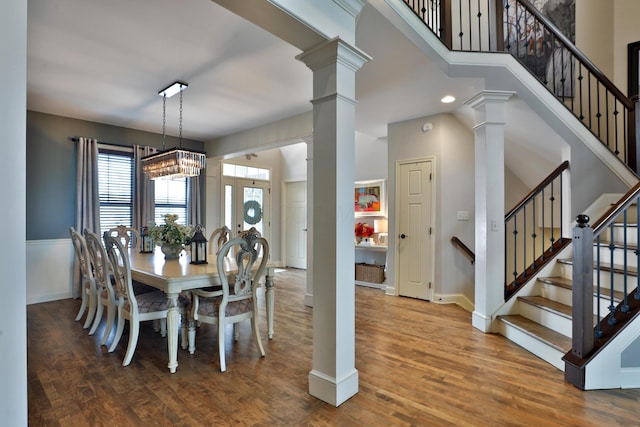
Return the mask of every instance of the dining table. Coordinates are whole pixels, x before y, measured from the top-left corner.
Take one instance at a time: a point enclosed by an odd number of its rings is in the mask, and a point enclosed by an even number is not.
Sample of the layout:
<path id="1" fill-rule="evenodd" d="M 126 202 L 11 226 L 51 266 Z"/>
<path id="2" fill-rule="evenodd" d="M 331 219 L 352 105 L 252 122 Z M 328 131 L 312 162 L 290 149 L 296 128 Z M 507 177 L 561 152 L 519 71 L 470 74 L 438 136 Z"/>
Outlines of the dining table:
<path id="1" fill-rule="evenodd" d="M 189 251 L 183 251 L 177 259 L 166 260 L 159 247 L 155 247 L 153 253 L 139 253 L 136 249 L 129 250 L 129 256 L 132 280 L 140 282 L 164 291 L 167 296 L 167 333 L 169 362 L 168 367 L 171 373 L 175 373 L 178 365 L 177 354 L 180 307 L 179 309 L 178 298 L 181 292 L 221 285 L 215 260 L 205 264 L 192 264 Z M 275 265 L 267 263 L 265 270 L 265 292 L 268 338 L 272 340 L 274 333 L 274 287 L 273 278 Z M 225 263 L 231 272 L 235 267 L 233 260 Z M 186 348 L 184 341 L 182 346 Z"/>

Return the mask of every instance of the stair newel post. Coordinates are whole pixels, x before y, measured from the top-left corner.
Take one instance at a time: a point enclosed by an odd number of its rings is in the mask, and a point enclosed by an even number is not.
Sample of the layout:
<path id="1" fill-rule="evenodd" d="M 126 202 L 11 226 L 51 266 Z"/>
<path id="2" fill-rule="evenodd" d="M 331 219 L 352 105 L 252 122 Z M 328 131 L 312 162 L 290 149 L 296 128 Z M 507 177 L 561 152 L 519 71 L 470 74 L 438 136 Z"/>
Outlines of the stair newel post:
<path id="1" fill-rule="evenodd" d="M 577 225 L 573 231 L 573 265 L 572 278 L 573 284 L 572 307 L 573 324 L 572 345 L 572 352 L 575 356 L 583 358 L 594 348 L 593 320 L 593 245 L 594 233 L 589 224 L 590 217 L 586 215 L 577 215 Z"/>

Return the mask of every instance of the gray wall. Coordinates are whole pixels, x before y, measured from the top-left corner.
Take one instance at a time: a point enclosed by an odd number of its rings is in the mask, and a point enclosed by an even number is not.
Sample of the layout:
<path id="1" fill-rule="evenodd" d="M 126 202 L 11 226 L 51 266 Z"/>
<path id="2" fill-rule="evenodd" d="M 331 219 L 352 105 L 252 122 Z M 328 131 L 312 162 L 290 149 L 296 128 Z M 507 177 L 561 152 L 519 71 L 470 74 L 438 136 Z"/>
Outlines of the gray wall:
<path id="1" fill-rule="evenodd" d="M 82 136 L 96 138 L 102 142 L 130 146 L 136 144 L 147 145 L 162 149 L 162 135 L 125 128 L 30 111 L 27 111 L 26 145 L 27 151 L 26 160 L 27 164 L 26 195 L 26 240 L 35 240 L 69 238 L 68 227 L 75 224 L 76 153 L 75 144 L 69 137 Z M 182 147 L 203 151 L 203 142 L 183 139 Z M 178 138 L 167 137 L 166 148 L 178 147 Z"/>

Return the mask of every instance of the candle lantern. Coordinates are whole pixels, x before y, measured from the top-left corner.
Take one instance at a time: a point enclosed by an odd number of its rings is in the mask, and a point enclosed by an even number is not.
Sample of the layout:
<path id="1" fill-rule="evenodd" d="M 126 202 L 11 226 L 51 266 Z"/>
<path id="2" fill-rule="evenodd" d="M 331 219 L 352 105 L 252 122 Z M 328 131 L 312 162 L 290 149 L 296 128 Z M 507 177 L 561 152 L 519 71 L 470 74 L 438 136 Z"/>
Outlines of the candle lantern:
<path id="1" fill-rule="evenodd" d="M 141 237 L 140 249 L 140 253 L 152 253 L 153 251 L 154 244 L 153 240 L 149 234 L 148 229 L 148 227 L 144 226 L 141 228 L 140 239 Z"/>
<path id="2" fill-rule="evenodd" d="M 201 225 L 196 225 L 194 234 L 191 239 L 191 264 L 207 264 L 207 240 L 203 234 Z"/>

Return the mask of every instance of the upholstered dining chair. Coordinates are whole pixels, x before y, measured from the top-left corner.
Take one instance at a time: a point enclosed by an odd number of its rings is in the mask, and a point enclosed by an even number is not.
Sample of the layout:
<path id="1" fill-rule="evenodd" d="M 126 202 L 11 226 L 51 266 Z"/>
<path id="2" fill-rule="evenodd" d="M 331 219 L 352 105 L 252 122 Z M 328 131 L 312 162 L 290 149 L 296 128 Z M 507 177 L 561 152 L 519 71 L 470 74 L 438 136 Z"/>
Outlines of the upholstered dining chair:
<path id="1" fill-rule="evenodd" d="M 211 291 L 197 290 L 192 291 L 192 302 L 190 319 L 218 326 L 218 346 L 221 372 L 226 371 L 225 352 L 225 330 L 227 324 L 236 324 L 244 320 L 251 320 L 252 333 L 261 355 L 265 355 L 258 326 L 259 321 L 257 298 L 258 279 L 264 272 L 269 251 L 268 242 L 256 232 L 245 232 L 242 237 L 237 237 L 229 241 L 222 246 L 217 256 L 217 269 L 221 284 L 221 290 Z M 189 349 L 191 353 L 195 352 L 195 333 L 192 327 L 189 332 Z M 232 249 L 234 255 L 231 263 L 227 255 Z M 261 252 L 265 255 L 259 258 Z"/>
<path id="2" fill-rule="evenodd" d="M 81 319 L 85 311 L 87 311 L 87 315 L 83 326 L 85 329 L 90 327 L 96 311 L 97 303 L 97 295 L 95 279 L 93 273 L 93 267 L 90 260 L 85 240 L 83 236 L 74 228 L 69 228 L 77 261 L 79 265 L 81 284 L 81 294 L 82 300 L 80 308 L 75 319 L 77 322 Z"/>
<path id="3" fill-rule="evenodd" d="M 120 240 L 111 236 L 106 231 L 103 237 L 115 284 L 115 288 L 118 294 L 117 302 L 118 316 L 116 332 L 108 351 L 113 353 L 121 338 L 126 320 L 130 322 L 128 347 L 122 365 L 126 367 L 130 363 L 136 348 L 139 332 L 140 322 L 159 319 L 166 325 L 167 307 L 167 295 L 161 291 L 154 291 L 136 295 L 133 289 L 128 251 L 123 246 Z M 183 309 L 186 305 L 180 300 Z M 166 331 L 165 325 L 161 330 Z"/>
<path id="4" fill-rule="evenodd" d="M 114 289 L 111 281 L 112 275 L 110 269 L 110 265 L 105 248 L 99 236 L 85 228 L 84 232 L 87 249 L 93 265 L 97 292 L 97 305 L 95 317 L 88 335 L 93 335 L 101 322 L 103 313 L 106 307 L 107 319 L 105 329 L 101 341 L 101 345 L 105 345 L 113 327 L 117 310 L 117 299 L 118 295 Z"/>
<path id="5" fill-rule="evenodd" d="M 119 225 L 108 230 L 109 235 L 118 239 L 119 239 L 125 248 L 133 248 L 139 250 L 139 246 L 141 243 L 140 233 L 136 229 L 122 225 Z"/>

